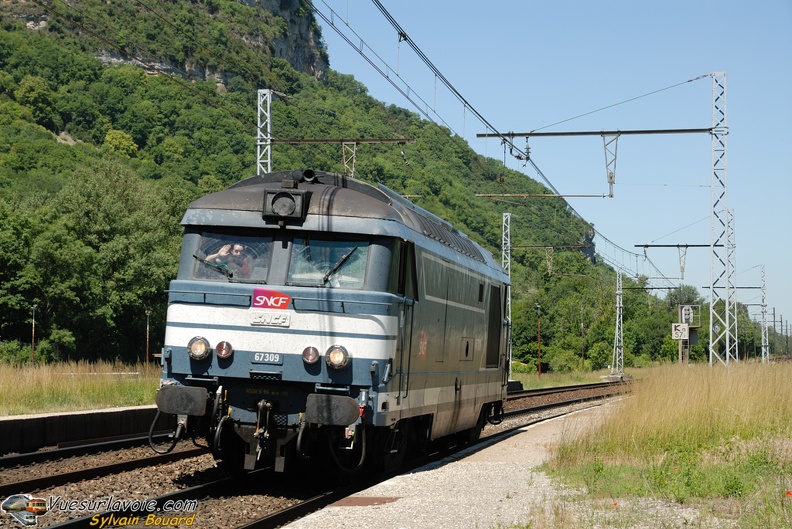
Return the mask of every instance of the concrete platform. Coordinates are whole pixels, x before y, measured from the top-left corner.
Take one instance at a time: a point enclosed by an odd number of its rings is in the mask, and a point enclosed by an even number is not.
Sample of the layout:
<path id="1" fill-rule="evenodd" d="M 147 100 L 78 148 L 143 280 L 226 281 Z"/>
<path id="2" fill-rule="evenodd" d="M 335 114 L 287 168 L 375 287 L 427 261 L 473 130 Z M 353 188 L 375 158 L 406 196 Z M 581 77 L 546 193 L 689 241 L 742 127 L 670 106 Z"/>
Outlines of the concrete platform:
<path id="1" fill-rule="evenodd" d="M 473 447 L 453 457 L 393 478 L 286 526 L 290 529 L 333 529 L 371 527 L 382 529 L 445 529 L 458 527 L 475 528 L 508 527 L 513 524 L 526 524 L 531 520 L 554 513 L 565 492 L 535 468 L 545 461 L 553 448 L 566 436 L 576 435 L 600 421 L 609 408 L 601 406 L 521 429 L 505 440 L 482 448 Z"/>
<path id="2" fill-rule="evenodd" d="M 156 405 L 147 406 L 116 408 L 75 412 L 0 417 L 0 455 L 31 452 L 46 447 L 52 447 L 62 443 L 81 441 L 88 439 L 101 439 L 134 434 L 147 433 L 156 414 Z M 156 429 L 164 430 L 170 427 L 162 416 Z"/>

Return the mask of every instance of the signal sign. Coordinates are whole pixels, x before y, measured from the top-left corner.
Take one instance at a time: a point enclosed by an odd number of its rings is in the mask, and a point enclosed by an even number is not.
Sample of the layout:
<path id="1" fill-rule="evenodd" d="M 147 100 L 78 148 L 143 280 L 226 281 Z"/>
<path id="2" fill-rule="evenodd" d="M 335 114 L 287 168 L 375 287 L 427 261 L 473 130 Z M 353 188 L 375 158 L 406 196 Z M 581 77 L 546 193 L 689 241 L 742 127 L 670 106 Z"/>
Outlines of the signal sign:
<path id="1" fill-rule="evenodd" d="M 673 339 L 678 340 L 689 340 L 689 325 L 686 323 L 672 323 L 672 335 Z"/>

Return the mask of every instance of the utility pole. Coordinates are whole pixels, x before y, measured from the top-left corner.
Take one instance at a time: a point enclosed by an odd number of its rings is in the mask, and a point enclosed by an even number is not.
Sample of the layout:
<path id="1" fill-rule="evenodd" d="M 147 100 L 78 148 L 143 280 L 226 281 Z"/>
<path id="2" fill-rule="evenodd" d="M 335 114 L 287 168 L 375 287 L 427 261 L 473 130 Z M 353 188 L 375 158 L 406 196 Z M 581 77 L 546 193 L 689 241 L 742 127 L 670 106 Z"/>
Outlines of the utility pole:
<path id="1" fill-rule="evenodd" d="M 35 348 L 35 315 L 37 304 L 32 304 L 32 329 L 31 352 L 31 363 L 34 364 L 35 362 L 35 358 L 34 354 Z"/>
<path id="2" fill-rule="evenodd" d="M 149 320 L 151 312 L 148 308 L 145 312 L 146 316 L 146 365 L 148 365 L 149 361 Z"/>
<path id="3" fill-rule="evenodd" d="M 541 329 L 541 305 L 538 303 L 534 303 L 537 310 L 537 334 L 538 356 L 538 360 L 537 364 L 538 376 L 541 377 Z"/>

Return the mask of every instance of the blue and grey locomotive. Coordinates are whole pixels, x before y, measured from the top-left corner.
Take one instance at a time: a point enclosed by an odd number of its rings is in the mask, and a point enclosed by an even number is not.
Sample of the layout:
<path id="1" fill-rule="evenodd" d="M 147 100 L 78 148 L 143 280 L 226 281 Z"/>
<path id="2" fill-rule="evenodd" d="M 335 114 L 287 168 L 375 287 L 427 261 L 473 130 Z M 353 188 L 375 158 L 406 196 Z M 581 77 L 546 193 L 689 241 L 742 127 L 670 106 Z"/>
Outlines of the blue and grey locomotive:
<path id="1" fill-rule="evenodd" d="M 368 462 L 395 463 L 411 448 L 445 436 L 476 437 L 486 421 L 499 417 L 507 386 L 506 348 L 509 325 L 504 312 L 510 279 L 489 253 L 446 222 L 383 186 L 375 187 L 342 175 L 307 170 L 278 172 L 253 177 L 192 202 L 183 219 L 184 235 L 178 275 L 169 286 L 166 335 L 162 355 L 162 378 L 156 401 L 160 412 L 177 416 L 175 439 L 187 431 L 204 433 L 216 457 L 245 469 L 268 468 L 283 472 L 302 459 L 317 457 L 351 471 Z"/>

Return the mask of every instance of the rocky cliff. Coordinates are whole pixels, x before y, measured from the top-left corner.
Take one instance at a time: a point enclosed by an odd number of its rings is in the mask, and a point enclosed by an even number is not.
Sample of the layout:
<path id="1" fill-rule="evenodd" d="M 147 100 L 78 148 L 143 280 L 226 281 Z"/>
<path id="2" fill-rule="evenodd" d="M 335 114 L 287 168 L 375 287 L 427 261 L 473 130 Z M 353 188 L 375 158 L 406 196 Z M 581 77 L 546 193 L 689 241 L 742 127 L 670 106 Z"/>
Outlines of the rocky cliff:
<path id="1" fill-rule="evenodd" d="M 285 21 L 287 29 L 286 33 L 275 38 L 273 44 L 273 56 L 287 60 L 294 69 L 311 75 L 318 79 L 325 79 L 329 65 L 328 56 L 322 38 L 321 31 L 310 7 L 301 0 L 238 0 L 252 6 L 260 6 Z"/>
<path id="2" fill-rule="evenodd" d="M 321 30 L 309 5 L 302 0 L 231 0 L 268 11 L 276 21 L 276 27 L 280 29 L 269 42 L 261 41 L 261 35 L 234 33 L 251 47 L 271 56 L 284 59 L 296 70 L 322 80 L 326 78 L 329 65 L 328 56 L 322 39 Z M 200 66 L 193 57 L 186 57 L 180 61 L 153 62 L 149 60 L 144 65 L 132 55 L 119 52 L 113 38 L 104 38 L 97 53 L 104 62 L 115 63 L 130 63 L 149 69 L 177 74 L 181 71 L 204 79 L 212 77 L 224 85 L 228 82 L 227 74 L 215 65 Z M 7 16 L 12 20 L 23 21 L 30 30 L 47 30 L 56 12 L 51 9 L 44 9 L 39 3 L 26 0 L 0 0 L 0 17 Z M 78 32 L 84 29 L 83 21 L 75 21 L 71 11 L 62 7 L 66 17 L 57 22 L 58 31 L 63 31 L 64 26 Z M 114 17 L 121 10 L 110 7 L 108 12 L 115 11 Z M 152 16 L 150 8 L 145 13 Z M 103 44 L 112 43 L 109 47 Z"/>

